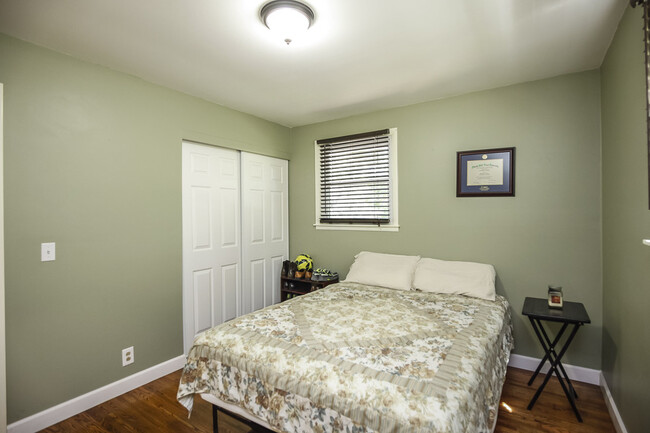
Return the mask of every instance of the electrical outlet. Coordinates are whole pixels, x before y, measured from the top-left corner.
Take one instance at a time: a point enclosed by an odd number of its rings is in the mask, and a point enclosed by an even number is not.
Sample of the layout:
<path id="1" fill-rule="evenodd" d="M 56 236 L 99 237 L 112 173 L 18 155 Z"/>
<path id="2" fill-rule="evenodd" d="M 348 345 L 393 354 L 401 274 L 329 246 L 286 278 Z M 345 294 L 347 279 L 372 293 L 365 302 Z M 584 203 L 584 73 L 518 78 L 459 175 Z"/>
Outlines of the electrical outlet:
<path id="1" fill-rule="evenodd" d="M 133 363 L 134 361 L 134 347 L 132 346 L 122 350 L 122 366 L 126 366 Z"/>

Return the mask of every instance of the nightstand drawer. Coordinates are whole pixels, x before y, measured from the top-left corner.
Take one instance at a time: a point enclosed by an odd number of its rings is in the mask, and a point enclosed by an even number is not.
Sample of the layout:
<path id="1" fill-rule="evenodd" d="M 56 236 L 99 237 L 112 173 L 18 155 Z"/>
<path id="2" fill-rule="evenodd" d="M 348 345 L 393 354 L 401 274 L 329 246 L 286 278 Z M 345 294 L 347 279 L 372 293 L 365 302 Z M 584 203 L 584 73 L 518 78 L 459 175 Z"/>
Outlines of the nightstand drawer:
<path id="1" fill-rule="evenodd" d="M 300 278 L 281 277 L 281 302 L 291 298 L 305 294 L 325 287 L 331 284 L 338 283 L 339 281 L 338 276 L 337 278 L 325 281 L 314 281 L 310 279 Z"/>

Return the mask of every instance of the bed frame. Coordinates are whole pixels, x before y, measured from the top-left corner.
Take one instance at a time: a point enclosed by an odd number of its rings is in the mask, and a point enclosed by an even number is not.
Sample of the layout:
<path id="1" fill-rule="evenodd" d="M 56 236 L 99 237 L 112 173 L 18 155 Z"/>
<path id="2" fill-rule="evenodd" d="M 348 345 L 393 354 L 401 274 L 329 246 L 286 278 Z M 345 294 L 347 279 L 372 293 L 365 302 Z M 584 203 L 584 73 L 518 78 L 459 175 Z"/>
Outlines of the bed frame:
<path id="1" fill-rule="evenodd" d="M 210 394 L 201 394 L 202 398 L 211 404 L 212 408 L 213 433 L 220 433 L 276 433 L 267 422 L 252 415 L 245 411 L 240 407 L 223 401 Z M 223 421 L 221 424 L 221 431 L 219 428 L 219 418 Z"/>
<path id="2" fill-rule="evenodd" d="M 252 421 L 214 405 L 212 405 L 212 411 L 213 433 L 277 433 L 272 430 L 263 427 Z"/>

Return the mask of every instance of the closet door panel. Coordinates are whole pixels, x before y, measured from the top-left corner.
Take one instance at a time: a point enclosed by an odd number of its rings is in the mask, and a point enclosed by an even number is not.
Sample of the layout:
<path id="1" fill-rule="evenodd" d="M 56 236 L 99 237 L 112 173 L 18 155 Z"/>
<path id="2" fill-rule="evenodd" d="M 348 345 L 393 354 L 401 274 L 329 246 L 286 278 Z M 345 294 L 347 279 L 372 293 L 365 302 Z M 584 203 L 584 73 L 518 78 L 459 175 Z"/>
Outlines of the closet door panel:
<path id="1" fill-rule="evenodd" d="M 184 343 L 187 353 L 195 336 L 211 327 L 251 311 L 256 310 L 280 301 L 280 274 L 283 261 L 288 258 L 288 161 L 210 146 L 184 142 L 182 152 L 183 180 L 183 297 Z"/>
<path id="2" fill-rule="evenodd" d="M 211 244 L 210 203 L 210 191 L 208 187 L 198 186 L 191 187 L 191 196 L 192 208 L 191 213 L 193 232 L 193 249 L 196 251 L 202 249 L 207 249 L 211 248 Z"/>
<path id="3" fill-rule="evenodd" d="M 182 154 L 183 173 L 182 184 L 183 250 L 183 303 L 184 345 L 186 352 L 198 333 L 240 314 L 241 268 L 240 155 L 237 151 L 183 141 Z"/>
<path id="4" fill-rule="evenodd" d="M 251 228 L 242 232 L 242 259 L 243 273 L 242 288 L 243 294 L 242 313 L 253 311 L 280 301 L 279 280 L 282 262 L 288 258 L 288 162 L 280 159 L 246 153 L 242 153 L 242 226 Z"/>
<path id="5" fill-rule="evenodd" d="M 222 296 L 221 300 L 222 316 L 223 321 L 228 321 L 238 316 L 238 306 L 239 292 L 235 290 L 226 290 L 222 290 Z M 236 288 L 240 287 L 240 267 L 238 263 L 222 266 L 221 277 L 222 277 L 221 288 Z M 215 309 L 219 308 L 218 304 Z"/>
<path id="6" fill-rule="evenodd" d="M 264 298 L 265 286 L 267 282 L 266 273 L 267 264 L 265 258 L 250 261 L 250 282 L 252 298 L 251 301 L 253 311 L 264 308 Z"/>
<path id="7" fill-rule="evenodd" d="M 247 191 L 247 199 L 249 203 L 249 210 L 248 212 L 250 220 L 249 241 L 252 244 L 264 244 L 265 240 L 265 226 L 264 221 L 265 217 L 264 194 L 264 190 L 258 189 L 251 189 Z"/>
<path id="8" fill-rule="evenodd" d="M 283 210 L 285 206 L 282 191 L 271 191 L 270 195 L 271 201 L 270 217 L 271 219 L 271 241 L 276 242 L 283 242 L 286 236 L 283 224 L 285 215 Z"/>
<path id="9" fill-rule="evenodd" d="M 282 262 L 286 259 L 285 255 L 279 255 L 271 258 L 271 285 L 270 290 L 265 293 L 265 304 L 268 305 L 274 304 L 280 302 L 280 294 L 281 274 Z"/>
<path id="10" fill-rule="evenodd" d="M 221 218 L 221 248 L 238 248 L 240 235 L 238 227 L 239 223 L 239 195 L 240 191 L 237 188 L 221 189 L 219 210 Z"/>
<path id="11" fill-rule="evenodd" d="M 202 270 L 198 270 L 194 272 L 193 286 L 194 294 L 194 328 L 196 333 L 209 329 L 212 325 L 212 313 L 213 311 L 211 307 L 212 301 L 212 296 L 214 289 L 212 269 L 206 269 Z"/>

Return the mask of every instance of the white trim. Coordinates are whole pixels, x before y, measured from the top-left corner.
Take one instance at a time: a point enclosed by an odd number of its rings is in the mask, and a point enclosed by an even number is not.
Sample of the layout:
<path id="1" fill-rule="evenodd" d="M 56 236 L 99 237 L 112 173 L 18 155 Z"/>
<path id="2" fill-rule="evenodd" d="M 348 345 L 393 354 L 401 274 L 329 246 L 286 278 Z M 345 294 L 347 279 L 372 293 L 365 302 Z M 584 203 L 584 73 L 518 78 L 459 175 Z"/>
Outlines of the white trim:
<path id="1" fill-rule="evenodd" d="M 593 369 L 562 363 L 570 379 L 577 381 L 596 385 L 600 385 L 601 383 L 600 377 L 601 371 Z M 515 354 L 511 354 L 508 365 L 512 367 L 533 371 L 536 369 L 541 359 Z M 547 360 L 540 373 L 546 373 L 549 369 L 549 364 Z"/>
<path id="2" fill-rule="evenodd" d="M 7 411 L 6 398 L 6 339 L 5 334 L 6 330 L 5 313 L 5 293 L 4 248 L 4 202 L 3 193 L 4 189 L 3 182 L 3 134 L 3 83 L 0 83 L 0 433 L 6 432 Z"/>
<path id="3" fill-rule="evenodd" d="M 90 392 L 10 424 L 7 429 L 8 433 L 34 433 L 93 407 L 171 373 L 183 367 L 186 359 L 184 354 L 174 358 Z"/>
<path id="4" fill-rule="evenodd" d="M 339 230 L 362 231 L 390 231 L 395 232 L 399 231 L 399 225 L 376 225 L 342 224 L 313 224 L 314 227 L 319 230 Z"/>
<path id="5" fill-rule="evenodd" d="M 600 386 L 603 393 L 604 399 L 611 418 L 617 433 L 627 433 L 627 430 L 624 424 L 608 386 L 604 376 L 601 371 L 600 378 Z"/>

